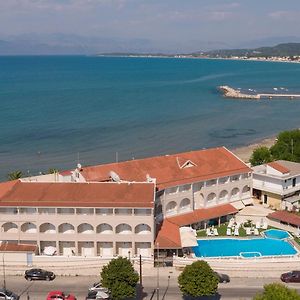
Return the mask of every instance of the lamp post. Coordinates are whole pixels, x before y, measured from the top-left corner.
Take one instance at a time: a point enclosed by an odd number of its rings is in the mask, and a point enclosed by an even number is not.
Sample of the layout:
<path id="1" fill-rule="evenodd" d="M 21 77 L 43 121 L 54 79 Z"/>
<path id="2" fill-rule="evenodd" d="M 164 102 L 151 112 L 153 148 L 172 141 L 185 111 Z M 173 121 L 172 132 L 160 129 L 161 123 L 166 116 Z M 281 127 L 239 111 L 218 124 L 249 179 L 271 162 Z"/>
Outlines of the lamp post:
<path id="1" fill-rule="evenodd" d="M 157 243 L 157 285 L 156 289 L 157 293 L 157 300 L 159 300 L 159 243 Z"/>
<path id="2" fill-rule="evenodd" d="M 131 252 L 129 249 L 128 254 L 128 258 L 131 263 L 130 257 L 131 258 L 130 256 Z"/>
<path id="3" fill-rule="evenodd" d="M 3 251 L 2 258 L 3 272 L 3 286 L 5 290 L 6 288 L 6 283 L 5 274 L 5 270 L 4 255 L 5 254 Z"/>

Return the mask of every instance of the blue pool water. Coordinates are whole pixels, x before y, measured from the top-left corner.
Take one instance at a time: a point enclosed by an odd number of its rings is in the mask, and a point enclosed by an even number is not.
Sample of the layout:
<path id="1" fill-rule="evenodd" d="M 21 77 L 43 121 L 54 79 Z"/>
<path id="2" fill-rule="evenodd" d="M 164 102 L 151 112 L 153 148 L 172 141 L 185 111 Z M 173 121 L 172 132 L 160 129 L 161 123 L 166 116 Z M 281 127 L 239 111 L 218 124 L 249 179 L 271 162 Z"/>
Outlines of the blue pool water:
<path id="1" fill-rule="evenodd" d="M 264 256 L 272 256 L 291 255 L 295 255 L 297 252 L 293 246 L 288 242 L 284 240 L 264 238 L 259 238 L 255 239 L 218 239 L 198 240 L 198 246 L 193 248 L 194 253 L 198 257 L 225 257 L 240 256 L 244 258 L 250 258 Z"/>
<path id="2" fill-rule="evenodd" d="M 269 238 L 278 239 L 285 239 L 290 237 L 289 233 L 285 231 L 281 230 L 273 229 L 271 229 L 264 232 L 265 237 Z"/>

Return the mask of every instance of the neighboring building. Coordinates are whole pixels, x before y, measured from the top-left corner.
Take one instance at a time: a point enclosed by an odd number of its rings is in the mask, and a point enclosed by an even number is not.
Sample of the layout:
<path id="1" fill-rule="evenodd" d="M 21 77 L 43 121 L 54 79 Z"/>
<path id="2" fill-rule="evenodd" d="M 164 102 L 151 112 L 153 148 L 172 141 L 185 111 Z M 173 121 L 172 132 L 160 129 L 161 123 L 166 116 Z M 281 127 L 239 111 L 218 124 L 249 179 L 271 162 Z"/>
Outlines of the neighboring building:
<path id="1" fill-rule="evenodd" d="M 153 251 L 154 231 L 154 184 L 148 183 L 57 183 L 23 182 L 19 180 L 0 184 L 0 217 L 1 239 L 13 243 L 36 244 L 42 254 L 48 247 L 56 249 L 56 255 L 73 255 L 92 256 L 97 255 L 107 257 L 115 255 L 132 256 L 136 255 L 151 256 Z"/>
<path id="2" fill-rule="evenodd" d="M 275 209 L 299 210 L 300 192 L 300 163 L 290 162 L 291 161 L 278 160 L 270 163 L 253 167 L 253 195 L 265 205 Z"/>

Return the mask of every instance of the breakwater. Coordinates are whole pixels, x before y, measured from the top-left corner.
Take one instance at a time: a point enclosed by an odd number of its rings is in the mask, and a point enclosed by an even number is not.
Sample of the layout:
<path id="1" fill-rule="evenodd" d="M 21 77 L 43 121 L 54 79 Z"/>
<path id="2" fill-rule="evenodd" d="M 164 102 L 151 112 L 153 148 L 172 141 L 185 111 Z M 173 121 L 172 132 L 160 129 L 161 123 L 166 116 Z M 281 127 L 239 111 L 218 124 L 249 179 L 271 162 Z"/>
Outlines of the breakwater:
<path id="1" fill-rule="evenodd" d="M 289 99 L 300 98 L 300 94 L 294 94 L 270 93 L 266 93 L 248 94 L 240 91 L 240 90 L 227 86 L 219 86 L 218 89 L 222 92 L 225 97 L 230 98 L 249 99 L 260 100 L 258 99 L 265 98 L 271 99 L 276 98 L 282 98 Z"/>

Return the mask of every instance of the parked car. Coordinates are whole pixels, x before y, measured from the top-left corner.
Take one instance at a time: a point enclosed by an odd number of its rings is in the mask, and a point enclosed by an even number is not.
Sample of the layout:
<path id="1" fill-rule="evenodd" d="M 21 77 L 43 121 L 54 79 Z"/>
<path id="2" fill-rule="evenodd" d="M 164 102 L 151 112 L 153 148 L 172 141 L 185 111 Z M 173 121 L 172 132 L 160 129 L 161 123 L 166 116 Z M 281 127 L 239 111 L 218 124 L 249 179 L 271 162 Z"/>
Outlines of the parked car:
<path id="1" fill-rule="evenodd" d="M 106 300 L 110 299 L 110 297 L 109 293 L 107 293 L 103 291 L 89 291 L 87 297 L 84 299 L 89 300 Z"/>
<path id="2" fill-rule="evenodd" d="M 0 299 L 3 300 L 19 300 L 20 298 L 21 297 L 17 295 L 9 290 L 2 288 L 0 288 Z"/>
<path id="3" fill-rule="evenodd" d="M 284 273 L 280 277 L 282 281 L 287 283 L 288 282 L 300 282 L 300 271 L 290 271 L 292 272 Z"/>
<path id="4" fill-rule="evenodd" d="M 47 296 L 46 300 L 77 300 L 75 296 L 71 294 L 67 295 L 66 295 L 61 291 L 50 291 Z"/>
<path id="5" fill-rule="evenodd" d="M 33 268 L 35 269 L 26 270 L 25 272 L 25 276 L 24 276 L 26 280 L 46 280 L 51 281 L 49 280 L 54 280 L 56 276 L 55 275 L 53 272 L 51 272 L 41 269 Z"/>
<path id="6" fill-rule="evenodd" d="M 92 287 L 89 288 L 90 293 L 92 291 L 102 291 L 108 293 L 108 289 L 102 286 L 100 282 L 97 282 L 93 284 Z"/>
<path id="7" fill-rule="evenodd" d="M 219 283 L 228 283 L 230 282 L 230 278 L 227 274 L 217 273 L 219 272 L 214 272 L 214 273 L 218 279 L 219 281 Z"/>

